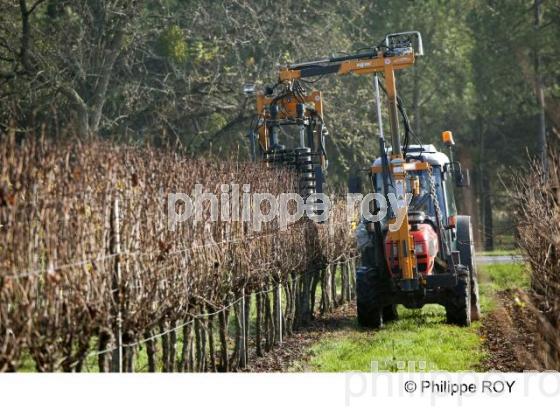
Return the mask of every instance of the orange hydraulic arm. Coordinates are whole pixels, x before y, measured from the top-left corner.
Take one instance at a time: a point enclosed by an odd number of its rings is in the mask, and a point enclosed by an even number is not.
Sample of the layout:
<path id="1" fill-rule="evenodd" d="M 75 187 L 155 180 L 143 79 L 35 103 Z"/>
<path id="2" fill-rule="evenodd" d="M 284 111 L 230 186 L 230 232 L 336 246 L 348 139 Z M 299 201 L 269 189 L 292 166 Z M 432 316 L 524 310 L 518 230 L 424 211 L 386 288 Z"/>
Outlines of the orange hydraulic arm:
<path id="1" fill-rule="evenodd" d="M 386 36 L 386 48 L 382 51 L 375 49 L 363 53 L 350 56 L 335 57 L 306 63 L 287 65 L 279 70 L 279 83 L 287 83 L 291 85 L 301 79 L 329 74 L 342 75 L 352 74 L 361 75 L 380 73 L 384 75 L 389 107 L 392 152 L 391 169 L 399 208 L 392 211 L 403 213 L 401 226 L 395 227 L 396 215 L 390 220 L 390 228 L 388 234 L 388 240 L 397 244 L 399 266 L 404 280 L 410 280 L 414 278 L 414 270 L 416 266 L 416 258 L 414 254 L 414 242 L 410 231 L 406 198 L 406 170 L 400 142 L 395 71 L 410 67 L 415 63 L 415 53 L 410 43 L 406 44 L 398 44 L 393 47 L 389 47 L 389 39 L 403 34 L 415 34 L 418 39 L 418 55 L 423 55 L 422 44 L 420 34 L 415 32 Z M 263 108 L 262 104 L 259 109 Z"/>
<path id="2" fill-rule="evenodd" d="M 343 75 L 351 74 L 362 75 L 377 73 L 383 73 L 385 78 L 387 93 L 388 97 L 393 150 L 394 155 L 400 154 L 400 144 L 396 144 L 399 135 L 398 124 L 397 96 L 395 80 L 395 71 L 413 66 L 415 59 L 415 55 L 411 46 L 395 50 L 380 52 L 375 51 L 349 56 L 326 59 L 308 63 L 288 65 L 279 70 L 279 82 L 289 82 L 308 77 L 330 74 Z"/>

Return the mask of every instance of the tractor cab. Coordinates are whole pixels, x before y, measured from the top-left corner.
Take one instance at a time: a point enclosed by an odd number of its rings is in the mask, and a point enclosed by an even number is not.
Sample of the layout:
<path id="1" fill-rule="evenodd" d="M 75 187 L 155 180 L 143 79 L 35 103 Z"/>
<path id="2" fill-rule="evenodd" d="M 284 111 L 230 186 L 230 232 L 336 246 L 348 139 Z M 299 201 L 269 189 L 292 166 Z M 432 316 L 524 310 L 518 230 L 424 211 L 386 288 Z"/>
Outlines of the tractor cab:
<path id="1" fill-rule="evenodd" d="M 411 145 L 402 150 L 402 162 L 395 162 L 392 150 L 387 148 L 385 157 L 381 156 L 374 161 L 371 171 L 374 192 L 385 195 L 398 192 L 398 185 L 386 169 L 399 167 L 405 171 L 404 188 L 406 194 L 411 195 L 410 202 L 407 208 L 406 231 L 413 245 L 403 253 L 413 259 L 413 280 L 405 280 L 401 256 L 403 244 L 392 236 L 389 226 L 394 217 L 393 209 L 385 215 L 378 223 L 363 221 L 357 232 L 358 245 L 362 255 L 362 263 L 357 273 L 358 289 L 358 319 L 364 326 L 379 327 L 386 321 L 396 318 L 396 305 L 401 304 L 410 308 L 417 308 L 429 303 L 438 303 L 446 308 L 448 322 L 466 326 L 479 317 L 478 289 L 471 224 L 468 216 L 457 214 L 454 192 L 455 187 L 468 186 L 468 172 L 463 173 L 459 163 L 453 160 L 453 141 L 451 133 L 446 131 L 442 135 L 443 142 L 450 148 L 449 156 L 437 150 L 434 145 Z"/>
<path id="2" fill-rule="evenodd" d="M 427 169 L 408 171 L 409 178 L 407 182 L 407 192 L 412 194 L 414 190 L 412 184 L 417 182 L 418 191 L 412 197 L 409 207 L 409 215 L 416 215 L 422 214 L 434 223 L 436 222 L 436 205 L 433 194 L 437 200 L 443 222 L 446 226 L 453 227 L 457 213 L 454 195 L 454 176 L 449 157 L 436 149 L 433 145 L 410 145 L 406 153 L 406 163 L 421 162 L 429 164 L 431 168 L 431 172 Z M 376 173 L 373 182 L 375 192 L 385 194 L 382 173 Z M 374 170 L 382 167 L 382 158 L 377 158 L 373 163 Z M 394 192 L 393 187 L 389 184 L 387 193 Z M 391 148 L 387 154 L 391 155 Z"/>
<path id="3" fill-rule="evenodd" d="M 408 209 L 408 216 L 410 224 L 410 232 L 414 240 L 414 245 L 417 262 L 417 272 L 423 276 L 432 275 L 439 268 L 435 261 L 438 256 L 442 260 L 446 259 L 444 252 L 449 253 L 456 250 L 454 243 L 456 236 L 455 227 L 457 214 L 454 196 L 453 177 L 449 157 L 431 145 L 410 145 L 406 151 L 405 162 L 411 164 L 424 164 L 428 166 L 418 166 L 416 171 L 412 169 L 407 172 L 406 191 L 411 197 Z M 396 248 L 397 244 L 385 237 L 385 256 L 390 271 L 398 276 L 399 270 Z M 383 172 L 374 172 L 373 185 L 374 191 L 381 194 L 396 193 L 392 183 L 383 183 Z M 373 165 L 373 170 L 382 170 L 382 158 L 377 158 Z M 449 246 L 441 247 L 437 232 L 442 232 L 442 238 Z M 390 214 L 386 214 L 383 224 L 386 233 Z M 389 157 L 392 149 L 388 149 Z"/>

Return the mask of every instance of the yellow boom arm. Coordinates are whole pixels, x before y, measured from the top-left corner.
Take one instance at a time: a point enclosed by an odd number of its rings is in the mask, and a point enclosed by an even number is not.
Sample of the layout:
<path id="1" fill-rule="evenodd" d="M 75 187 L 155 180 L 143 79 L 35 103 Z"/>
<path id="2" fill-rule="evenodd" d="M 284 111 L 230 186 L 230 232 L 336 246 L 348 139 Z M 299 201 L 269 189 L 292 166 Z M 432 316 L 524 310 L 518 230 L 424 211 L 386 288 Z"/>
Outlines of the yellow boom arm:
<path id="1" fill-rule="evenodd" d="M 397 230 L 388 232 L 388 239 L 397 244 L 399 264 L 402 272 L 402 279 L 413 279 L 416 265 L 416 258 L 414 254 L 414 242 L 409 227 L 406 197 L 406 170 L 400 144 L 395 71 L 410 67 L 415 63 L 415 54 L 412 47 L 403 47 L 382 52 L 374 51 L 353 56 L 347 56 L 322 60 L 308 63 L 289 65 L 280 69 L 279 74 L 279 82 L 292 82 L 303 78 L 328 74 L 343 75 L 353 74 L 358 75 L 365 75 L 379 73 L 384 74 L 389 107 L 392 142 L 393 149 L 392 153 L 391 170 L 396 189 L 397 201 L 402 208 L 397 211 L 404 213 L 401 224 Z M 397 217 L 391 219 L 390 224 L 395 224 Z"/>

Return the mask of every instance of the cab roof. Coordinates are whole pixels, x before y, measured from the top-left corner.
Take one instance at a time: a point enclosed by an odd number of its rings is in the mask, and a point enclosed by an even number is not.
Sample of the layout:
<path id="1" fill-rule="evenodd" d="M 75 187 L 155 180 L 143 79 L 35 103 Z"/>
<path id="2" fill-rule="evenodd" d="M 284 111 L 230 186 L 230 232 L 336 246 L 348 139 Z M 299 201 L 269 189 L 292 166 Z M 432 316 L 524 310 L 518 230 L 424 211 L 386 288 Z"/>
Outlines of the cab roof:
<path id="1" fill-rule="evenodd" d="M 413 158 L 424 162 L 428 162 L 430 165 L 443 167 L 445 164 L 449 163 L 449 159 L 447 155 L 443 153 L 438 151 L 433 144 L 425 144 L 421 145 L 409 145 L 407 152 L 406 158 Z M 381 166 L 381 158 L 379 157 L 374 160 L 373 166 Z M 388 150 L 388 154 L 391 154 L 392 150 L 390 147 Z"/>

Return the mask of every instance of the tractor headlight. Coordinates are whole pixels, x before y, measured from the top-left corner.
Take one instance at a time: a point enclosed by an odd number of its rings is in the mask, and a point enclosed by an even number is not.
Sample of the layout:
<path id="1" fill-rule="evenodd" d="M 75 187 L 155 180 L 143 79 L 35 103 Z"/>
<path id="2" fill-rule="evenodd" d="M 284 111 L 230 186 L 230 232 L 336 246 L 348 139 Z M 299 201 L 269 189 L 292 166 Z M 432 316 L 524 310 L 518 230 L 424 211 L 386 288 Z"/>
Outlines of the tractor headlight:
<path id="1" fill-rule="evenodd" d="M 421 255 L 425 254 L 425 252 L 424 247 L 422 243 L 416 243 L 415 246 L 415 254 L 417 255 Z"/>

